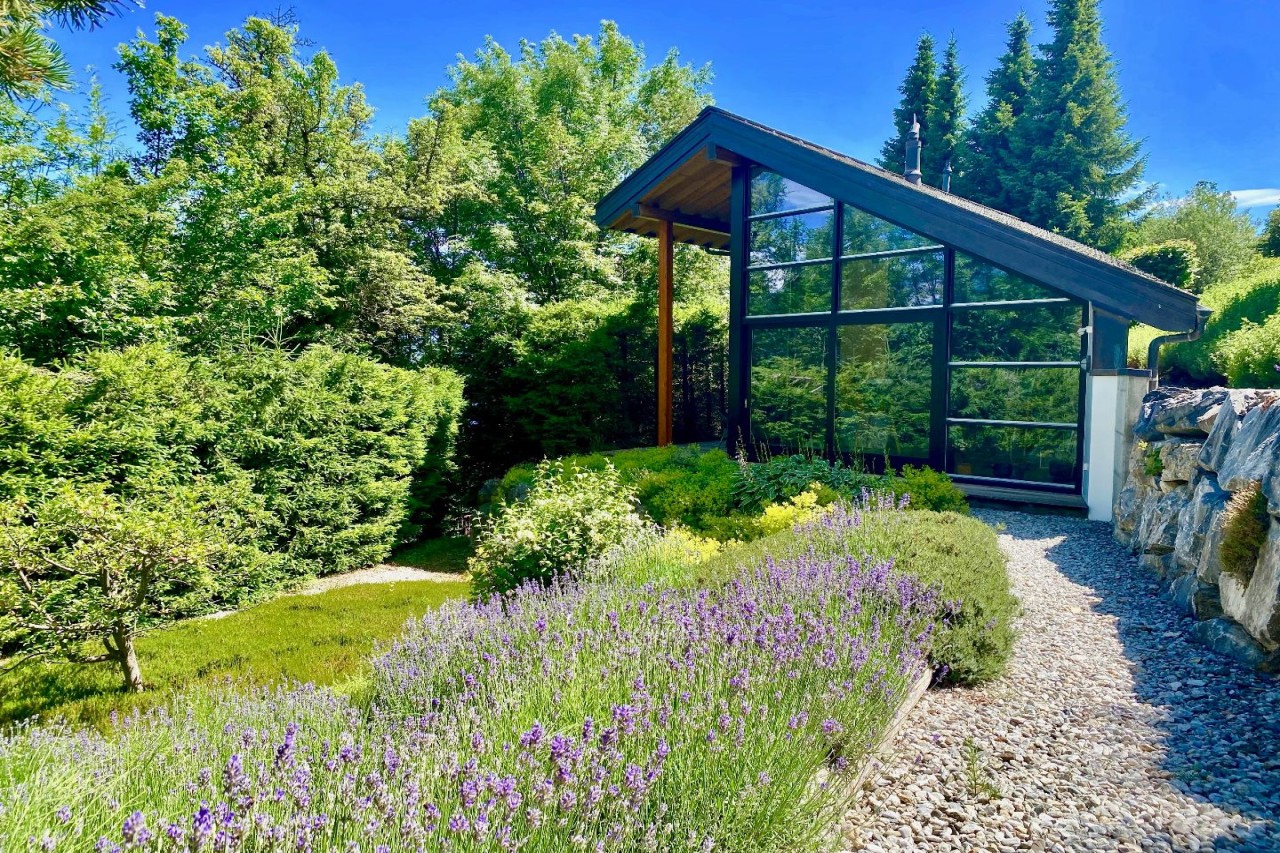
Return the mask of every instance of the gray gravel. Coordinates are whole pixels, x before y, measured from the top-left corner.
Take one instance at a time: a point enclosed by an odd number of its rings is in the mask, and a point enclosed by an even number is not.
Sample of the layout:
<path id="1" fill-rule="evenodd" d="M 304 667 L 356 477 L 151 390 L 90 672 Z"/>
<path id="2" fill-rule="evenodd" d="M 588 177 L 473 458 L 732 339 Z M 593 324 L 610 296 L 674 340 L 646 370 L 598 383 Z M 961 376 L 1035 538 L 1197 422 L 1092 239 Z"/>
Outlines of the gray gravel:
<path id="1" fill-rule="evenodd" d="M 853 850 L 1003 851 L 1280 851 L 1280 680 L 1248 671 L 1198 645 L 1187 633 L 1192 623 L 1161 596 L 1155 579 L 1111 539 L 1108 525 L 1075 518 L 983 510 L 982 519 L 1006 526 L 999 539 L 1008 556 L 1014 587 L 1024 606 L 1016 652 L 1007 675 L 980 689 L 931 690 L 918 705 L 842 826 L 844 848 Z"/>

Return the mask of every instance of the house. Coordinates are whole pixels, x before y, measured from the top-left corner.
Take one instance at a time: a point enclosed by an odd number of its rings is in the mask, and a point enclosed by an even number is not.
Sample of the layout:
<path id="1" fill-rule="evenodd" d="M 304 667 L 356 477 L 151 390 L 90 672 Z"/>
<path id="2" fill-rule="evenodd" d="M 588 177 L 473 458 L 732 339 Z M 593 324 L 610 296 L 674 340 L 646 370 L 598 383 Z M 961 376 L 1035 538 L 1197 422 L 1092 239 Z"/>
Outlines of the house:
<path id="1" fill-rule="evenodd" d="M 1150 373 L 1126 368 L 1127 332 L 1133 321 L 1195 335 L 1204 321 L 1195 296 L 1096 250 L 920 182 L 918 130 L 909 135 L 906 174 L 898 175 L 710 106 L 598 204 L 595 218 L 602 227 L 659 239 L 658 443 L 671 442 L 672 245 L 678 241 L 728 253 L 730 260 L 728 442 L 752 452 L 802 449 L 860 461 L 872 469 L 922 463 L 947 472 L 971 495 L 1088 508 L 1091 518 L 1108 519 L 1128 453 L 1130 413 L 1145 392 Z"/>

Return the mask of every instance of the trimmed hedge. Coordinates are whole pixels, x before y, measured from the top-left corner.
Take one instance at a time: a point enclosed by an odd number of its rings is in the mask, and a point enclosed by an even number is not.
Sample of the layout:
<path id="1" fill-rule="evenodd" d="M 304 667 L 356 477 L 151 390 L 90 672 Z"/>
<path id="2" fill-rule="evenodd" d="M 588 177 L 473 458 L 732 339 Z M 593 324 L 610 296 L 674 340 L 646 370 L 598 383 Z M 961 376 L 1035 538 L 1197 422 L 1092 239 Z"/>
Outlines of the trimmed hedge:
<path id="1" fill-rule="evenodd" d="M 951 512 L 920 511 L 907 513 L 885 510 L 864 512 L 860 524 L 829 529 L 821 524 L 806 525 L 801 531 L 789 531 L 729 548 L 689 572 L 687 582 L 693 585 L 727 580 L 746 566 L 771 558 L 777 560 L 814 550 L 821 556 L 848 554 L 894 560 L 895 571 L 930 584 L 940 585 L 944 598 L 959 605 L 936 635 L 931 657 L 944 682 L 965 685 L 987 682 L 1002 674 L 1011 656 L 1015 637 L 1012 622 L 1021 609 L 1010 587 L 1005 559 L 993 528 L 976 519 Z"/>
<path id="2" fill-rule="evenodd" d="M 340 572 L 383 560 L 394 546 L 434 520 L 443 496 L 443 479 L 450 469 L 462 398 L 461 380 L 448 370 L 402 370 L 325 347 L 312 347 L 295 356 L 285 351 L 253 347 L 212 359 L 193 359 L 154 344 L 87 354 L 58 372 L 37 368 L 14 357 L 0 355 L 0 501 L 21 496 L 34 507 L 64 484 L 101 484 L 113 495 L 162 494 L 195 481 L 206 483 L 218 513 L 254 550 L 277 557 L 270 573 L 248 581 L 240 577 L 221 591 L 223 601 L 252 596 L 252 587 L 302 575 Z"/>

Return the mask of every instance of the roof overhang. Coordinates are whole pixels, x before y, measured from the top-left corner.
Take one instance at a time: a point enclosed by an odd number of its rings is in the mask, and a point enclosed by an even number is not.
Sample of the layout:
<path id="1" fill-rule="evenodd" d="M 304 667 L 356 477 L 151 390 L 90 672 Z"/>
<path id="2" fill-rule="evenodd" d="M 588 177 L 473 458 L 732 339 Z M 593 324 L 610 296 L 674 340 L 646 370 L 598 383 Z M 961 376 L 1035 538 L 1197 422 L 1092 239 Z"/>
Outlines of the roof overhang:
<path id="1" fill-rule="evenodd" d="M 886 220 L 1092 304 L 1115 315 L 1166 330 L 1195 329 L 1197 301 L 1193 294 L 1161 281 L 1106 254 L 959 197 L 906 181 L 903 177 L 714 108 L 710 107 L 598 203 L 595 218 L 599 226 L 646 236 L 656 235 L 659 219 L 671 219 L 676 240 L 721 250 L 729 245 L 731 167 L 738 163 L 756 164 Z"/>

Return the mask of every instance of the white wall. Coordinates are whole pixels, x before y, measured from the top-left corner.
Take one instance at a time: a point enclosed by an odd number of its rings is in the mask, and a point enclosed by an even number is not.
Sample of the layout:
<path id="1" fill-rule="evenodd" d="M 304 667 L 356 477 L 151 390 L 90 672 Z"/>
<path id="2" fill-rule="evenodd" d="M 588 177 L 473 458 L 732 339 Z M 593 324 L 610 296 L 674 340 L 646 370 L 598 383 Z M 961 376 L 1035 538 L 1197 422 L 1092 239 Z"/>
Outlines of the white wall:
<path id="1" fill-rule="evenodd" d="M 1147 391 L 1148 379 L 1143 371 L 1140 375 L 1088 375 L 1086 379 L 1086 395 L 1084 496 L 1088 506 L 1088 517 L 1094 520 L 1111 521 L 1114 498 L 1123 487 L 1129 454 L 1133 444 L 1132 431 L 1143 397 Z"/>

